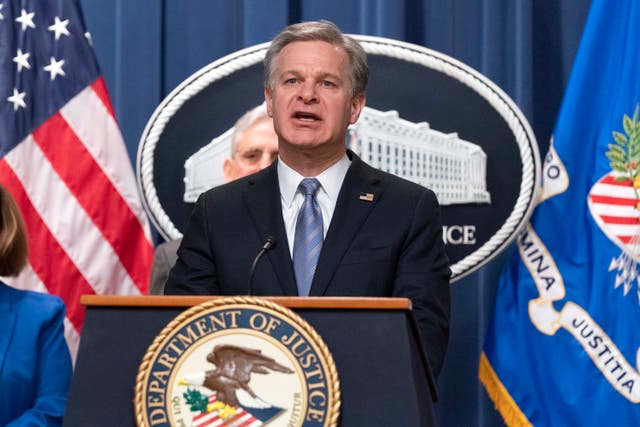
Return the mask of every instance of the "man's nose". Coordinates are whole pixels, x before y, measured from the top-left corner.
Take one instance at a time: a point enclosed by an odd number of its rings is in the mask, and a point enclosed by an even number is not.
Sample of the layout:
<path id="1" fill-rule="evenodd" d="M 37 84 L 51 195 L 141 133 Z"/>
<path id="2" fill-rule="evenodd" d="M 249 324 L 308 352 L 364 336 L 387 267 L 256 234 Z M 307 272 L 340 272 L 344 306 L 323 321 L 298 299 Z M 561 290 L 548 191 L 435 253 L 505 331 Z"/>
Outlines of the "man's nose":
<path id="1" fill-rule="evenodd" d="M 301 86 L 299 97 L 303 102 L 308 103 L 314 102 L 317 100 L 316 93 L 316 85 L 312 82 L 304 82 Z"/>
<path id="2" fill-rule="evenodd" d="M 272 153 L 266 152 L 264 152 L 261 157 L 259 163 L 260 170 L 261 169 L 268 167 L 274 161 L 275 157 Z"/>

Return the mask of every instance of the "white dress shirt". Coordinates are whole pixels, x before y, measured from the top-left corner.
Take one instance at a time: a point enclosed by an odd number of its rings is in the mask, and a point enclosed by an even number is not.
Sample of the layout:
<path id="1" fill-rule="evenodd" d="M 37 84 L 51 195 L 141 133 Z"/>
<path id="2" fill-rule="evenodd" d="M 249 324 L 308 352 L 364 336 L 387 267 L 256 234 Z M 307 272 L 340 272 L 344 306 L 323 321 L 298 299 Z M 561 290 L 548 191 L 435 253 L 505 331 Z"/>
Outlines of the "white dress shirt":
<path id="1" fill-rule="evenodd" d="M 304 177 L 287 165 L 279 157 L 277 165 L 277 169 L 281 199 L 282 211 L 290 254 L 293 258 L 293 247 L 297 217 L 305 196 L 298 188 L 302 179 L 311 177 Z M 340 160 L 315 177 L 320 183 L 316 197 L 322 213 L 323 221 L 323 235 L 326 236 L 331 220 L 340 190 L 350 164 L 350 161 L 346 153 Z"/>

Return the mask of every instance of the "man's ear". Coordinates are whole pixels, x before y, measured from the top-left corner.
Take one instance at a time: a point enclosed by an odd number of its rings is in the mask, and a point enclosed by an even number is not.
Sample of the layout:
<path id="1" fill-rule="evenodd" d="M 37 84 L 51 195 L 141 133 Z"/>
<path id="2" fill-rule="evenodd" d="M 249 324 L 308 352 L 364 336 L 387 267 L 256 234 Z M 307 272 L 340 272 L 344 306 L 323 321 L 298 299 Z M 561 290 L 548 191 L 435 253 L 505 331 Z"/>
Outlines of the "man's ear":
<path id="1" fill-rule="evenodd" d="M 351 100 L 351 105 L 350 124 L 356 123 L 363 108 L 364 108 L 366 100 L 366 94 L 360 94 L 355 96 Z"/>
<path id="2" fill-rule="evenodd" d="M 268 112 L 269 117 L 273 117 L 272 110 L 272 99 L 271 92 L 269 88 L 265 86 L 264 89 L 264 93 L 265 101 L 267 109 L 267 114 Z"/>
<path id="3" fill-rule="evenodd" d="M 223 167 L 223 174 L 224 182 L 226 183 L 231 181 L 232 168 L 231 159 L 228 158 L 224 160 Z"/>

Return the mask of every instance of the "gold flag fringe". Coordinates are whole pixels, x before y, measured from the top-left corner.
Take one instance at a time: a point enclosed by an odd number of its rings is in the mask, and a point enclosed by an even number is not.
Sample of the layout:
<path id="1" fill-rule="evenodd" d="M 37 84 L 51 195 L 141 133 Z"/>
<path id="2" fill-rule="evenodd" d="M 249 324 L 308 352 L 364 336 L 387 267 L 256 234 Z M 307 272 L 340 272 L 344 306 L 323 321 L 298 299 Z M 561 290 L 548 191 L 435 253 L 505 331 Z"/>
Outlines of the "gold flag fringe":
<path id="1" fill-rule="evenodd" d="M 480 357 L 479 368 L 479 378 L 501 416 L 509 427 L 531 427 L 532 425 L 520 409 L 502 383 L 495 372 L 483 351 Z"/>

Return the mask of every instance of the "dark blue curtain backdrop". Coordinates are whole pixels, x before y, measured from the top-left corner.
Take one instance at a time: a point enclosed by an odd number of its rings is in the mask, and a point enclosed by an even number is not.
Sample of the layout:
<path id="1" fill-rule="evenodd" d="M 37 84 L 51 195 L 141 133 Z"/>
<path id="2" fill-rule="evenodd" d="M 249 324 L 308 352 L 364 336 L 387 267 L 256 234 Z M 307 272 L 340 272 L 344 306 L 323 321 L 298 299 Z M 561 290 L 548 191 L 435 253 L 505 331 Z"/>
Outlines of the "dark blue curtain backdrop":
<path id="1" fill-rule="evenodd" d="M 268 41 L 285 25 L 304 20 L 328 19 L 334 22 L 345 32 L 386 37 L 410 42 L 443 52 L 467 64 L 489 77 L 511 96 L 529 120 L 544 154 L 546 150 L 590 4 L 589 0 L 225 0 L 81 0 L 87 25 L 92 34 L 95 48 L 129 152 L 134 162 L 140 136 L 148 119 L 161 100 L 187 77 L 213 60 L 242 48 Z M 438 411 L 443 426 L 494 426 L 503 424 L 477 379 L 477 367 L 487 320 L 492 310 L 497 279 L 506 254 L 503 254 L 475 274 L 452 285 L 453 304 L 451 344 L 439 383 L 440 395 Z"/>

